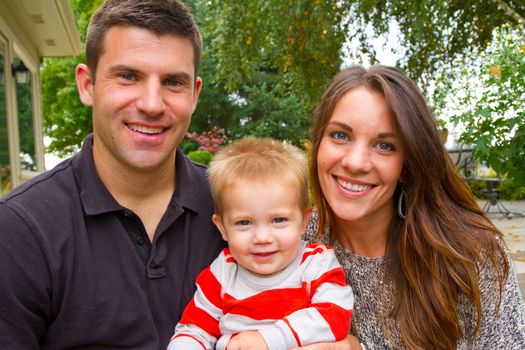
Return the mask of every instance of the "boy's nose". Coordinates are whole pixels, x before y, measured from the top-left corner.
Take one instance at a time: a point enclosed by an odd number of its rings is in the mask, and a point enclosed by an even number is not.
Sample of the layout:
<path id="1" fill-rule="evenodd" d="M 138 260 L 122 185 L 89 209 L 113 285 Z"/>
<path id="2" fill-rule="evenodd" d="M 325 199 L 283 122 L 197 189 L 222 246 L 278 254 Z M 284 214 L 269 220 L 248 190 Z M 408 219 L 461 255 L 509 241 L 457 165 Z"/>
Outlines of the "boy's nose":
<path id="1" fill-rule="evenodd" d="M 273 237 L 271 233 L 268 229 L 262 228 L 257 228 L 254 230 L 253 239 L 254 243 L 259 244 L 270 243 L 273 241 Z"/>

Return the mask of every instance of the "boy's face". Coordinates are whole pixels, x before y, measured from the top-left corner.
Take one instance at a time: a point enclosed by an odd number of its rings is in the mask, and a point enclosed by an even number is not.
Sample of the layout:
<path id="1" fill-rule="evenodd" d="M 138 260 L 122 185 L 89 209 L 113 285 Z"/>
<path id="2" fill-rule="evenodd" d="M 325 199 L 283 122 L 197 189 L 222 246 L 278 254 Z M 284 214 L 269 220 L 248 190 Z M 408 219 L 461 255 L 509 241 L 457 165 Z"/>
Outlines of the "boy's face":
<path id="1" fill-rule="evenodd" d="M 304 231 L 310 215 L 310 209 L 303 211 L 299 206 L 297 193 L 295 188 L 274 182 L 252 182 L 244 180 L 238 180 L 234 185 L 224 190 L 222 195 L 223 213 L 222 217 L 214 215 L 213 220 L 221 232 L 223 239 L 227 241 L 233 258 L 243 267 L 258 275 L 271 275 L 281 271 L 295 259 L 301 243 L 301 235 Z"/>

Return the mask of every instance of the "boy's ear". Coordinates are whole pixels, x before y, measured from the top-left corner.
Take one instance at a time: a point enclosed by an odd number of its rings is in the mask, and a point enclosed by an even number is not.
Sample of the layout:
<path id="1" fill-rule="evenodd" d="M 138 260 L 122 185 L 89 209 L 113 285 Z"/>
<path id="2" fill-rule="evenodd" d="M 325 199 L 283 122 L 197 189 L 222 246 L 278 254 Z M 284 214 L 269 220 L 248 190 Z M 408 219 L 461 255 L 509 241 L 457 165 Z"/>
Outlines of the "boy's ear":
<path id="1" fill-rule="evenodd" d="M 224 241 L 228 241 L 225 229 L 224 228 L 221 217 L 219 215 L 215 214 L 213 214 L 212 219 L 213 222 L 216 226 L 220 232 L 222 237 Z"/>
<path id="2" fill-rule="evenodd" d="M 77 88 L 81 102 L 86 106 L 92 106 L 93 102 L 93 85 L 91 79 L 91 73 L 88 67 L 84 64 L 78 64 L 75 71 Z"/>

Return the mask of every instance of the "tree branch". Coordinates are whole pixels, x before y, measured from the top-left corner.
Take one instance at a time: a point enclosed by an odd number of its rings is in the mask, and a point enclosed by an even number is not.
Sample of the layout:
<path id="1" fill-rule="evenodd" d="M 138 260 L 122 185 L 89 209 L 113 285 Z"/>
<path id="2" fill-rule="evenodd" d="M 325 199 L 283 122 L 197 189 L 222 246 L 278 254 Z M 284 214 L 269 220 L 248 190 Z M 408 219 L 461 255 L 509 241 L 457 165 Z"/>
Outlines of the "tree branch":
<path id="1" fill-rule="evenodd" d="M 523 17 L 512 8 L 503 0 L 494 0 L 498 7 L 519 23 L 524 24 L 525 24 L 525 18 Z"/>

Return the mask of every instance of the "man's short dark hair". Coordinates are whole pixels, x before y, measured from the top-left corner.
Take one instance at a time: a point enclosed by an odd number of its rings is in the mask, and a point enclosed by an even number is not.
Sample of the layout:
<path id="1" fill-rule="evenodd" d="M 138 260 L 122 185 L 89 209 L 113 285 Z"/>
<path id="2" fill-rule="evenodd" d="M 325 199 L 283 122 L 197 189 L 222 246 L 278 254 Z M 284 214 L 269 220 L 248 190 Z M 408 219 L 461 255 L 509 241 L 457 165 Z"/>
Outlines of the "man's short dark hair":
<path id="1" fill-rule="evenodd" d="M 178 0 L 106 0 L 97 10 L 94 14 L 88 28 L 86 44 L 86 62 L 91 72 L 91 77 L 94 84 L 98 62 L 103 53 L 106 34 L 112 26 L 122 26 L 137 27 L 149 30 L 159 35 L 169 34 L 189 39 L 193 45 L 194 56 L 195 76 L 197 76 L 202 46 L 202 42 L 199 30 L 189 11 L 183 3 Z"/>

